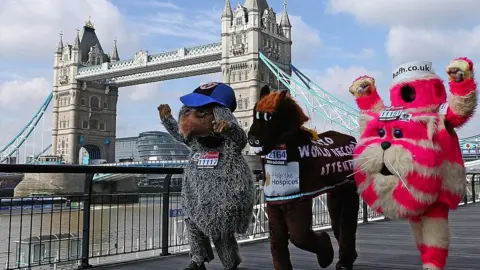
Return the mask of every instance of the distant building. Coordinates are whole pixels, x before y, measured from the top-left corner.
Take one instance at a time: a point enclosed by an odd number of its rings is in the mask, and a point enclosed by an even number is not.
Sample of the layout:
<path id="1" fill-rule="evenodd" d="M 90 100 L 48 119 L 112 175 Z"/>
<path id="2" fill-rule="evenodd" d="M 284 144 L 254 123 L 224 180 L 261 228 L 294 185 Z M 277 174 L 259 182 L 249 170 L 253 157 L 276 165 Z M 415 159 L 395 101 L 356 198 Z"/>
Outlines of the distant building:
<path id="1" fill-rule="evenodd" d="M 138 154 L 137 145 L 138 137 L 127 137 L 123 138 L 117 138 L 115 141 L 115 160 L 116 162 L 127 161 L 140 161 Z"/>
<path id="2" fill-rule="evenodd" d="M 141 160 L 175 160 L 186 159 L 190 153 L 190 149 L 184 144 L 180 143 L 176 140 L 169 134 L 165 132 L 153 131 L 144 132 L 139 135 L 137 143 L 138 154 Z"/>
<path id="3" fill-rule="evenodd" d="M 155 131 L 150 131 L 146 132 L 140 133 L 138 137 L 116 138 L 115 162 L 128 161 L 164 160 L 177 160 L 186 159 L 190 152 L 189 148 L 175 140 L 171 135 L 165 132 Z"/>

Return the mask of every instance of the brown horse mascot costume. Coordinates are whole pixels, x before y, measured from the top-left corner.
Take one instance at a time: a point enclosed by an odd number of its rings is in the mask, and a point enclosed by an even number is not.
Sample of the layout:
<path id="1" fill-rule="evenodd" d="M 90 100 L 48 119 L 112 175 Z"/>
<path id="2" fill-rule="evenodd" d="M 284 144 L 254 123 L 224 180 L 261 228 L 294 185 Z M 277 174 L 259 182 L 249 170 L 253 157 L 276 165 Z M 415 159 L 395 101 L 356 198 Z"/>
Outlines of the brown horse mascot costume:
<path id="1" fill-rule="evenodd" d="M 275 270 L 292 270 L 288 246 L 288 239 L 297 247 L 315 254 L 320 267 L 326 268 L 333 262 L 334 252 L 329 235 L 325 232 L 313 232 L 312 227 L 312 199 L 320 194 L 328 192 L 327 201 L 333 232 L 339 244 L 339 260 L 336 266 L 337 270 L 353 269 L 353 265 L 357 257 L 356 246 L 356 234 L 359 206 L 359 198 L 353 178 L 353 150 L 356 144 L 355 138 L 335 131 L 329 131 L 319 134 L 302 126 L 309 120 L 300 107 L 290 96 L 287 91 L 271 92 L 267 85 L 261 89 L 260 100 L 255 104 L 253 123 L 248 133 L 248 142 L 255 154 L 263 156 L 262 160 L 266 178 L 264 192 L 266 197 L 272 258 Z"/>

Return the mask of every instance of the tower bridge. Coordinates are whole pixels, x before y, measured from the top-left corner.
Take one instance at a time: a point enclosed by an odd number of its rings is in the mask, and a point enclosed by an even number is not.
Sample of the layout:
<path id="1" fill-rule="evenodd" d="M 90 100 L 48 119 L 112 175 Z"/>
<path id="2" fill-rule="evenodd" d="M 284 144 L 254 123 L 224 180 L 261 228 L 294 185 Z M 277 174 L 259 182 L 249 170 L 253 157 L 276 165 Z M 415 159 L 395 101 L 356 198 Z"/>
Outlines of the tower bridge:
<path id="1" fill-rule="evenodd" d="M 222 43 L 215 43 L 205 45 L 188 48 L 182 48 L 172 51 L 149 55 L 147 51 L 141 50 L 135 54 L 134 58 L 128 60 L 108 62 L 98 65 L 80 67 L 75 79 L 81 81 L 85 88 L 88 82 L 102 81 L 109 85 L 114 85 L 120 87 L 142 84 L 179 78 L 220 72 L 221 68 L 220 64 L 222 57 Z"/>
<path id="2" fill-rule="evenodd" d="M 138 51 L 132 59 L 120 60 L 116 41 L 111 54 L 106 54 L 96 33 L 94 25 L 90 20 L 85 23 L 82 31 L 78 31 L 72 45 L 65 45 L 61 36 L 55 53 L 54 70 L 52 148 L 52 153 L 63 157 L 67 163 L 78 163 L 78 154 L 81 147 L 87 150 L 89 154 L 113 163 L 116 132 L 116 116 L 118 95 L 121 87 L 220 72 L 222 73 L 223 82 L 229 84 L 235 89 L 239 105 L 235 115 L 245 129 L 250 125 L 251 111 L 259 95 L 259 88 L 266 84 L 278 89 L 278 81 L 260 59 L 261 50 L 283 71 L 290 75 L 291 51 L 291 26 L 285 4 L 280 23 L 277 23 L 275 11 L 269 6 L 266 0 L 247 0 L 233 9 L 227 0 L 221 15 L 222 21 L 220 42 L 153 54 L 143 50 Z"/>

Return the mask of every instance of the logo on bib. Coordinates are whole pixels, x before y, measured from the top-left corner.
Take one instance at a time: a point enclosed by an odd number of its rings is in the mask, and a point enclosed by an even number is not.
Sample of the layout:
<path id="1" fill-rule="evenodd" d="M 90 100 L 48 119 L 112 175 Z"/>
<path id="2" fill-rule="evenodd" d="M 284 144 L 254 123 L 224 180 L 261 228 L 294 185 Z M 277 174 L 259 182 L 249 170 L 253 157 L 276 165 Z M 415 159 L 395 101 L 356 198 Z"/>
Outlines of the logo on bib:
<path id="1" fill-rule="evenodd" d="M 411 114 L 407 113 L 402 113 L 399 118 L 400 122 L 401 121 L 409 122 L 411 120 L 412 116 Z"/>
<path id="2" fill-rule="evenodd" d="M 208 152 L 200 155 L 199 159 L 198 157 L 197 168 L 200 169 L 211 169 L 215 168 L 218 164 L 220 153 L 218 152 Z"/>
<path id="3" fill-rule="evenodd" d="M 200 158 L 202 154 L 200 153 L 196 153 L 192 155 L 191 160 L 194 161 L 198 161 L 199 157 Z"/>

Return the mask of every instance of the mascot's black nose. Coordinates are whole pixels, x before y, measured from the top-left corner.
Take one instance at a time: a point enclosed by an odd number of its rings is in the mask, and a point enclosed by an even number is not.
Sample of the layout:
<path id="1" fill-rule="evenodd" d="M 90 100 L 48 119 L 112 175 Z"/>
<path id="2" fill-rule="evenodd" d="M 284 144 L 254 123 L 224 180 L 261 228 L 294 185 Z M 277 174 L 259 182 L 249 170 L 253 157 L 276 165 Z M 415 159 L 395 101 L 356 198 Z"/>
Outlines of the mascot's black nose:
<path id="1" fill-rule="evenodd" d="M 389 147 L 390 149 L 391 143 L 387 141 L 385 141 L 381 143 L 381 147 L 383 150 L 387 150 Z"/>

